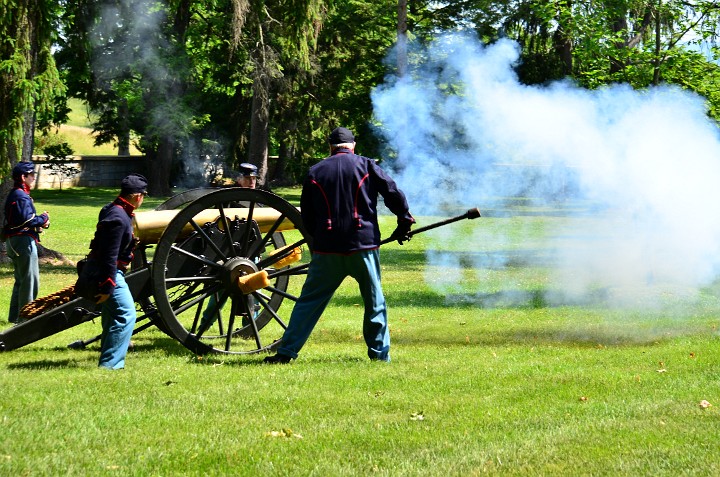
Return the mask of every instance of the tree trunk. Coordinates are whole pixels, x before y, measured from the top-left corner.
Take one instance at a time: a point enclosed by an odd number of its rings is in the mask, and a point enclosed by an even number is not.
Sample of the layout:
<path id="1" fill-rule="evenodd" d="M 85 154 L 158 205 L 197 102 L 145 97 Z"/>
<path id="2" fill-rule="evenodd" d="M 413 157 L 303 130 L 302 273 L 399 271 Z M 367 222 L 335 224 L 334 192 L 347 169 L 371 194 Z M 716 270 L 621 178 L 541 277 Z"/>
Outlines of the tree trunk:
<path id="1" fill-rule="evenodd" d="M 23 114 L 23 126 L 22 149 L 22 161 L 31 161 L 33 153 L 34 147 L 35 116 L 33 111 L 29 110 Z"/>
<path id="2" fill-rule="evenodd" d="M 285 124 L 281 128 L 282 130 L 278 133 L 279 139 L 279 147 L 277 163 L 276 163 L 272 179 L 279 185 L 290 185 L 292 182 L 287 172 L 287 165 L 293 160 L 295 151 L 294 146 L 287 132 L 296 129 L 292 126 Z"/>
<path id="3" fill-rule="evenodd" d="M 398 0 L 397 42 L 397 73 L 398 77 L 405 77 L 407 70 L 407 0 Z"/>
<path id="4" fill-rule="evenodd" d="M 660 82 L 661 50 L 662 52 L 661 23 L 661 13 L 659 7 L 655 14 L 655 51 L 653 63 L 653 85 L 657 86 Z"/>
<path id="5" fill-rule="evenodd" d="M 30 38 L 28 55 L 29 63 L 29 68 L 27 72 L 27 78 L 31 79 L 36 77 L 38 73 L 38 52 L 39 48 L 38 41 L 38 36 L 39 20 L 38 15 L 29 14 L 28 18 L 29 40 Z M 34 147 L 35 116 L 34 109 L 27 109 L 23 114 L 22 124 L 23 122 L 22 151 L 21 156 L 23 161 L 31 161 Z M 28 106 L 35 106 L 34 103 Z"/>
<path id="6" fill-rule="evenodd" d="M 161 139 L 156 151 L 148 154 L 147 173 L 148 183 L 148 190 L 152 196 L 166 197 L 171 195 L 171 189 L 169 180 L 175 143 L 172 137 L 166 136 Z"/>
<path id="7" fill-rule="evenodd" d="M 16 146 L 12 141 L 8 140 L 5 145 L 4 150 L 7 155 L 8 161 L 10 168 L 19 161 L 18 152 Z"/>
<path id="8" fill-rule="evenodd" d="M 249 148 L 249 162 L 258 166 L 258 185 L 266 185 L 267 169 L 269 130 L 269 80 L 263 71 L 257 73 L 253 85 L 253 96 L 251 116 L 251 126 Z"/>
<path id="9" fill-rule="evenodd" d="M 562 72 L 563 76 L 568 76 L 572 75 L 573 65 L 571 34 L 568 33 L 570 26 L 568 25 L 563 25 L 562 18 L 557 18 L 559 26 L 554 35 L 553 38 L 554 47 L 562 63 Z M 562 5 L 566 11 L 572 11 L 572 0 L 565 0 Z"/>
<path id="10" fill-rule="evenodd" d="M 118 156 L 126 156 L 130 155 L 130 136 L 129 113 L 128 105 L 126 99 L 122 99 L 119 104 L 118 109 L 118 117 L 119 121 L 118 130 Z"/>
<path id="11" fill-rule="evenodd" d="M 8 178 L 0 183 L 0 226 L 4 225 L 5 215 L 5 200 L 9 193 L 12 189 L 13 183 L 12 179 L 9 175 Z M 0 242 L 0 263 L 6 263 L 10 261 L 6 253 L 6 246 L 5 242 Z"/>
<path id="12" fill-rule="evenodd" d="M 621 13 L 623 14 L 617 17 L 613 23 L 612 29 L 615 34 L 626 31 L 628 27 L 627 22 L 625 16 L 625 12 Z M 625 64 L 616 58 L 610 58 L 610 73 L 614 74 L 620 71 L 624 68 Z M 617 41 L 614 46 L 616 50 L 620 51 L 627 47 L 627 41 Z"/>

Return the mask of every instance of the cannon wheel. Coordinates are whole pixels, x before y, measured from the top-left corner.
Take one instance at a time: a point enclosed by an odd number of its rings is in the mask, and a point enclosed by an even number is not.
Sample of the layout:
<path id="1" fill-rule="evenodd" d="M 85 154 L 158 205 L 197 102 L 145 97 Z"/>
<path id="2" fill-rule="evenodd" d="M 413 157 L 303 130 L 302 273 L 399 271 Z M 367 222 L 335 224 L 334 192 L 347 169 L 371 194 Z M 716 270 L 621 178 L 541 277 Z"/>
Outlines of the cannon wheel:
<path id="1" fill-rule="evenodd" d="M 277 346 L 289 319 L 291 307 L 281 307 L 284 298 L 295 302 L 306 277 L 309 241 L 298 210 L 282 198 L 266 191 L 240 188 L 227 188 L 201 195 L 179 212 L 166 228 L 155 251 L 152 267 L 153 296 L 165 331 L 193 352 L 200 355 L 211 353 L 248 354 L 272 349 Z M 268 275 L 271 285 L 244 295 L 236 285 L 237 277 L 265 271 Z M 277 269 L 274 265 L 284 256 L 283 252 L 270 255 L 285 246 L 286 240 L 278 230 L 284 230 L 290 245 L 286 250 L 305 248 L 302 261 Z M 199 213 L 209 209 L 218 210 L 217 220 L 209 223 L 197 223 L 194 218 Z M 239 203 L 247 208 L 246 218 L 227 214 L 228 205 Z M 259 227 L 253 216 L 265 215 L 269 210 L 275 217 L 270 224 Z M 222 307 L 227 308 L 228 320 L 208 319 L 205 315 L 216 317 Z"/>
<path id="2" fill-rule="evenodd" d="M 172 210 L 179 209 L 193 201 L 216 190 L 207 188 L 194 188 L 182 192 L 172 196 L 156 207 L 154 210 Z M 140 332 L 147 328 L 147 324 L 141 322 L 146 318 L 150 319 L 158 328 L 167 333 L 162 322 L 157 315 L 157 309 L 150 297 L 146 296 L 135 300 L 139 306 L 139 310 L 145 314 L 138 316 L 136 327 L 133 334 Z M 145 258 L 145 254 L 136 253 L 132 263 L 132 270 L 136 270 L 146 266 Z M 85 347 L 85 345 L 100 339 L 101 335 L 95 337 L 86 341 L 77 341 L 70 346 L 81 347 Z"/>
<path id="3" fill-rule="evenodd" d="M 171 197 L 161 204 L 157 206 L 154 210 L 171 210 L 180 209 L 199 198 L 219 190 L 218 188 L 194 188 L 182 192 Z M 272 291 L 269 302 L 271 307 L 275 309 L 279 308 L 286 293 L 289 280 L 287 276 L 279 276 L 274 285 L 274 291 Z M 275 232 L 269 240 L 276 250 L 286 245 L 282 232 Z M 273 318 L 269 312 L 265 312 L 255 320 L 257 327 L 261 329 Z M 241 201 L 234 201 L 230 204 L 224 204 L 225 206 L 238 205 L 245 208 L 250 207 L 250 203 L 245 200 Z M 144 309 L 156 310 L 154 306 L 148 299 L 142 304 Z M 252 330 L 246 329 L 238 332 L 247 337 L 251 337 Z M 225 336 L 223 332 L 222 319 L 218 328 L 220 333 L 219 337 Z M 163 329 L 163 322 L 157 323 L 160 329 Z"/>
<path id="4" fill-rule="evenodd" d="M 199 198 L 214 192 L 219 189 L 199 188 L 184 191 L 169 198 L 164 202 L 156 207 L 154 210 L 170 210 L 177 209 Z"/>

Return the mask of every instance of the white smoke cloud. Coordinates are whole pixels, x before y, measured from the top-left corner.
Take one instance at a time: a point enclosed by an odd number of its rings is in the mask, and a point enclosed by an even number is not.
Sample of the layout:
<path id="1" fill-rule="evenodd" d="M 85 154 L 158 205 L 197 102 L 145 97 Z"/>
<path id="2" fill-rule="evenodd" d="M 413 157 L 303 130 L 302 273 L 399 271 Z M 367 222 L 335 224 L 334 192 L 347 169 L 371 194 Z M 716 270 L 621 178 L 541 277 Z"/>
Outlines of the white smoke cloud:
<path id="1" fill-rule="evenodd" d="M 518 45 L 505 39 L 487 47 L 466 36 L 448 34 L 415 55 L 422 60 L 406 78 L 391 78 L 372 93 L 376 117 L 396 154 L 393 164 L 396 178 L 416 215 L 447 215 L 447 208 L 496 207 L 495 213 L 502 213 L 503 198 L 524 195 L 537 204 L 584 204 L 570 229 L 547 230 L 547 248 L 553 256 L 542 258 L 555 269 L 548 289 L 560 290 L 556 297 L 560 302 L 602 287 L 626 298 L 638 290 L 669 290 L 691 293 L 715 279 L 720 269 L 720 137 L 717 126 L 707 118 L 704 98 L 670 85 L 638 91 L 622 84 L 590 92 L 565 81 L 546 86 L 520 85 L 512 68 L 519 58 Z M 449 261 L 459 265 L 459 258 L 440 253 L 429 253 L 431 264 L 447 266 Z M 478 273 L 490 261 L 496 267 L 498 258 L 476 253 Z M 488 237 L 476 230 L 478 245 Z M 547 221 L 546 228 L 555 223 L 568 227 L 564 221 Z M 451 226 L 439 233 L 452 234 Z M 635 295 L 627 301 L 638 303 Z"/>

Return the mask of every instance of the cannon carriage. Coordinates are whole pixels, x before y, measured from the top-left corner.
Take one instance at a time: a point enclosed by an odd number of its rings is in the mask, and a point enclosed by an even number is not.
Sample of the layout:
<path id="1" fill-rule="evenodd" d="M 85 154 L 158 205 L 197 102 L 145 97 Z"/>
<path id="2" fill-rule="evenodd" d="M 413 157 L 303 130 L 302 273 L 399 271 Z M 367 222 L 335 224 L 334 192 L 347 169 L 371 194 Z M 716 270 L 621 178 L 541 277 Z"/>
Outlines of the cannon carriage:
<path id="1" fill-rule="evenodd" d="M 135 235 L 141 241 L 126 279 L 138 309 L 137 332 L 155 325 L 196 354 L 218 353 L 247 354 L 274 349 L 286 326 L 292 306 L 280 307 L 285 300 L 296 301 L 304 280 L 309 256 L 300 252 L 310 246 L 298 209 L 280 197 L 266 191 L 240 188 L 216 189 L 196 189 L 174 196 L 153 211 L 136 213 L 134 220 Z M 64 296 L 24 322 L 0 333 L 0 351 L 12 350 L 89 321 L 99 316 L 99 307 L 89 300 L 73 296 L 70 286 Z M 92 339 L 73 343 L 77 347 L 90 343 Z"/>
<path id="2" fill-rule="evenodd" d="M 136 304 L 138 316 L 134 334 L 155 325 L 195 354 L 250 354 L 273 350 L 278 345 L 305 280 L 313 243 L 302 222 L 300 211 L 282 198 L 267 191 L 241 188 L 193 189 L 172 197 L 152 211 L 135 213 L 134 234 L 140 241 L 132 264 L 125 277 Z M 100 315 L 100 307 L 90 300 L 75 296 L 72 286 L 53 295 L 39 299 L 23 308 L 34 310 L 27 320 L 0 333 L 0 352 L 13 350 L 94 319 Z M 480 217 L 479 209 L 470 209 L 464 214 L 413 230 L 410 236 L 460 220 Z M 71 342 L 70 347 L 83 347 L 100 338 Z"/>

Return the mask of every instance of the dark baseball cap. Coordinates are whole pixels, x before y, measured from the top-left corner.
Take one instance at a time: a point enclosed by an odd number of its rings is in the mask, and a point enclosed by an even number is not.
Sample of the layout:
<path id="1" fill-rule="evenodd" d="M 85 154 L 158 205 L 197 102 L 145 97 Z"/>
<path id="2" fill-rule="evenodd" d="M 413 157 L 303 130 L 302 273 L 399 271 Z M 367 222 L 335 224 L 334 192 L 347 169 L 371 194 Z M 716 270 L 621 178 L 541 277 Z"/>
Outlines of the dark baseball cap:
<path id="1" fill-rule="evenodd" d="M 331 132 L 329 136 L 329 144 L 334 145 L 338 144 L 351 143 L 355 142 L 355 138 L 353 134 L 349 129 L 342 127 L 338 127 Z"/>

